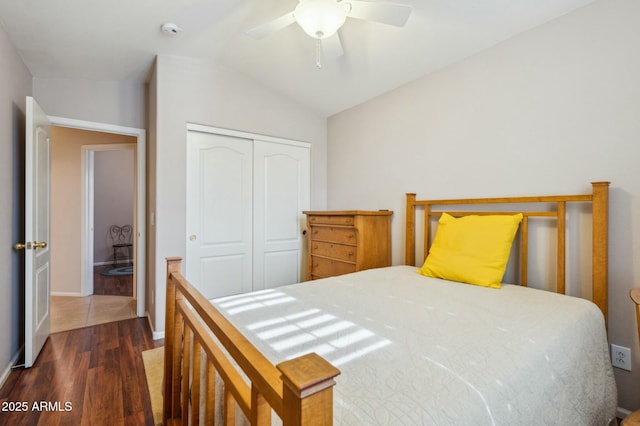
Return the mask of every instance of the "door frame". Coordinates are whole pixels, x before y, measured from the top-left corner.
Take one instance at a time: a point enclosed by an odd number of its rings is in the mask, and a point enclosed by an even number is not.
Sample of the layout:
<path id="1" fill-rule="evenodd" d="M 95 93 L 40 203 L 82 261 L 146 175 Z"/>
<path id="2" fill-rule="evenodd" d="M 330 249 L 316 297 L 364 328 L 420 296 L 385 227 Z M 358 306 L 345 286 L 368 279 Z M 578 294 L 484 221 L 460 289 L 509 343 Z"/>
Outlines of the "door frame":
<path id="1" fill-rule="evenodd" d="M 82 275 L 81 292 L 83 297 L 94 294 L 93 263 L 95 256 L 94 250 L 95 234 L 94 226 L 95 212 L 94 208 L 95 202 L 94 160 L 96 152 L 119 151 L 136 151 L 136 144 L 130 143 L 122 143 L 120 144 L 106 144 L 84 145 L 81 148 L 82 155 L 81 164 L 81 169 L 83 174 L 82 181 L 81 197 L 82 211 L 81 217 L 82 229 L 81 239 L 82 263 L 81 271 Z M 136 211 L 137 199 L 130 200 L 134 205 L 134 216 Z M 133 297 L 137 299 L 137 288 L 134 288 Z M 134 272 L 138 266 L 134 255 Z M 134 166 L 134 179 L 136 179 L 137 171 Z M 137 241 L 134 245 L 134 249 L 137 248 Z"/>
<path id="2" fill-rule="evenodd" d="M 145 129 L 72 119 L 54 116 L 49 116 L 52 125 L 54 126 L 132 136 L 136 138 L 136 158 L 135 207 L 134 228 L 136 232 L 135 238 L 134 271 L 136 280 L 137 310 L 138 317 L 144 317 L 146 312 L 145 300 L 146 264 L 146 133 Z M 87 271 L 89 262 L 93 263 L 92 255 L 93 251 L 93 246 L 89 249 L 89 221 L 86 205 L 86 180 L 85 165 L 83 165 L 82 222 L 81 252 L 82 256 L 82 290 L 84 295 L 86 274 L 93 271 Z M 82 162 L 86 161 L 83 155 Z"/>

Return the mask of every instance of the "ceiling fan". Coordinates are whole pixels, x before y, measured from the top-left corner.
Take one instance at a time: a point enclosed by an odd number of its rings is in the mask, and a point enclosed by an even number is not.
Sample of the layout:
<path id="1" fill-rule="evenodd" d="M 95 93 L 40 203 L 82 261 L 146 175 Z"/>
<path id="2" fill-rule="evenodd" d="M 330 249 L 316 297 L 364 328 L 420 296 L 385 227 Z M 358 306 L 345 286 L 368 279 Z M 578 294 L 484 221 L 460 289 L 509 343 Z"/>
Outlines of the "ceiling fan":
<path id="1" fill-rule="evenodd" d="M 256 39 L 260 39 L 267 36 L 296 22 L 310 36 L 316 40 L 316 65 L 320 69 L 320 51 L 321 47 L 325 57 L 338 57 L 343 55 L 343 49 L 337 31 L 345 22 L 347 17 L 383 23 L 400 27 L 404 26 L 412 10 L 411 6 L 392 3 L 355 0 L 300 0 L 295 10 L 273 20 L 269 21 L 247 31 L 248 35 Z"/>

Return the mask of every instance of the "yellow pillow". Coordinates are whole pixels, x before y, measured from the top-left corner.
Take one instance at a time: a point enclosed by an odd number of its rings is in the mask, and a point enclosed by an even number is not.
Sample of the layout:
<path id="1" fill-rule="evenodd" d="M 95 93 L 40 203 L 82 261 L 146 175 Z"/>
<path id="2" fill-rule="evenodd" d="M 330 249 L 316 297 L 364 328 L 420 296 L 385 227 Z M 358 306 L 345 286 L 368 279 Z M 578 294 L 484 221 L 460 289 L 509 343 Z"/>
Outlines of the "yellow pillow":
<path id="1" fill-rule="evenodd" d="M 473 215 L 456 218 L 444 212 L 440 218 L 435 238 L 425 262 L 421 269 L 416 271 L 422 275 L 494 288 L 500 288 L 509 257 L 512 243 L 523 215 Z"/>

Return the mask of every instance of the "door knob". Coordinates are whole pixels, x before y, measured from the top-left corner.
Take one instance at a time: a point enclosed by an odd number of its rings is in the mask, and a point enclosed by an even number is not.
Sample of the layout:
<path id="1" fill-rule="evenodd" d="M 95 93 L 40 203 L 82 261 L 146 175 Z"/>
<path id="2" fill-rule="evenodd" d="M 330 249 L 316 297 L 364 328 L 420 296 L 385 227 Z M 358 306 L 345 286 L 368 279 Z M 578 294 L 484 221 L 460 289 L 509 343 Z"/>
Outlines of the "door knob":
<path id="1" fill-rule="evenodd" d="M 45 248 L 49 245 L 45 242 L 36 242 L 30 243 L 32 242 L 28 242 L 26 243 L 18 243 L 14 244 L 13 248 L 16 250 L 20 250 L 25 249 L 29 250 L 32 249 Z"/>

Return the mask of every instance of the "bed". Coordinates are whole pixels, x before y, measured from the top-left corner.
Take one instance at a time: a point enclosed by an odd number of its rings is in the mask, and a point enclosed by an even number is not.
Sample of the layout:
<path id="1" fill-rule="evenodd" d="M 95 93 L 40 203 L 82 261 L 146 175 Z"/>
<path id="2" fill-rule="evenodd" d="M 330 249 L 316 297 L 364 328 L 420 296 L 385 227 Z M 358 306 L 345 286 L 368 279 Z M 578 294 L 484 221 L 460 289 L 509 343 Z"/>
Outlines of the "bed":
<path id="1" fill-rule="evenodd" d="M 468 425 L 562 424 L 605 425 L 615 418 L 617 399 L 606 338 L 608 182 L 595 182 L 589 195 L 517 197 L 453 200 L 417 200 L 415 194 L 406 194 L 406 265 L 376 269 L 208 301 L 180 274 L 180 258 L 167 259 L 167 310 L 165 338 L 164 424 L 233 424 L 244 421 L 256 425 L 282 421 L 286 425 L 342 424 L 347 425 L 381 424 Z M 432 222 L 445 210 L 455 217 L 523 214 L 519 229 L 519 285 L 504 284 L 494 289 L 420 275 L 415 272 L 432 249 Z M 566 268 L 566 209 L 568 203 L 589 204 L 592 224 L 592 301 L 564 295 Z M 528 288 L 529 222 L 539 218 L 557 223 L 557 292 Z M 475 209 L 488 205 L 518 205 L 518 211 Z M 422 238 L 416 238 L 416 210 L 422 211 Z M 416 240 L 424 240 L 420 263 L 416 265 Z M 472 207 L 452 212 L 451 208 L 460 206 Z"/>

